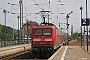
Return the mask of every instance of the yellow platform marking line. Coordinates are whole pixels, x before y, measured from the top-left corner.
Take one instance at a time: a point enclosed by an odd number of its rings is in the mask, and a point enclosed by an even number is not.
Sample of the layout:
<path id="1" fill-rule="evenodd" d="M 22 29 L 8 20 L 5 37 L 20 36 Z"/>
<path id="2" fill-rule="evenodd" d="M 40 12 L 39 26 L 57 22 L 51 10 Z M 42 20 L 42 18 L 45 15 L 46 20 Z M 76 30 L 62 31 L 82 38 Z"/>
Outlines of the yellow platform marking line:
<path id="1" fill-rule="evenodd" d="M 67 45 L 64 51 L 60 60 L 64 60 L 65 58 L 66 52 L 68 47 Z"/>
<path id="2" fill-rule="evenodd" d="M 53 59 L 60 50 L 62 47 L 63 49 L 63 46 L 57 50 L 48 60 L 53 60 Z"/>

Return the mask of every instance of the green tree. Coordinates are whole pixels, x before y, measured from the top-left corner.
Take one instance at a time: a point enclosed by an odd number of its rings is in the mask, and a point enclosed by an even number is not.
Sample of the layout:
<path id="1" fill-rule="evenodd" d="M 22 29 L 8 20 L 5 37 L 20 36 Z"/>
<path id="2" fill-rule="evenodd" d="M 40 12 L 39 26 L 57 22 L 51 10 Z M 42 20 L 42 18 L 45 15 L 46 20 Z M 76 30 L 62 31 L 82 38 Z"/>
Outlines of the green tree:
<path id="1" fill-rule="evenodd" d="M 71 39 L 75 39 L 80 40 L 80 33 L 75 32 L 75 33 L 72 34 Z"/>
<path id="2" fill-rule="evenodd" d="M 8 26 L 6 26 L 6 39 L 8 40 L 12 39 L 13 33 L 13 28 L 12 28 Z M 1 25 L 0 23 L 0 39 L 2 39 L 3 41 L 4 37 L 4 25 Z M 14 34 L 15 38 L 16 38 L 18 34 L 16 29 L 14 29 Z"/>

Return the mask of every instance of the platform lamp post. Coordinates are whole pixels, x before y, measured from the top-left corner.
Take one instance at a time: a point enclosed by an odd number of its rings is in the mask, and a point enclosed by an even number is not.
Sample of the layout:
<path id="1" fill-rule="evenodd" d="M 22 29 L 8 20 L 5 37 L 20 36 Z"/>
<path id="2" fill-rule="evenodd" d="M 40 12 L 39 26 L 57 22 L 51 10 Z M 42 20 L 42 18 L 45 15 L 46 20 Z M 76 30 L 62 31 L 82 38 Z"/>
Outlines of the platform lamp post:
<path id="1" fill-rule="evenodd" d="M 4 8 L 3 12 L 5 16 L 5 21 L 4 32 L 4 46 L 6 46 L 6 14 L 7 12 Z"/>
<path id="2" fill-rule="evenodd" d="M 87 2 L 89 1 L 86 0 L 86 20 L 88 17 L 88 15 L 87 12 L 88 14 L 87 9 L 87 4 L 88 6 Z M 87 52 L 88 50 L 88 25 L 87 28 L 87 39 L 86 37 L 87 41 L 86 40 L 87 43 Z"/>
<path id="3" fill-rule="evenodd" d="M 19 15 L 17 16 L 18 20 L 18 43 L 17 43 L 18 45 L 20 41 L 19 36 L 19 20 L 20 16 Z"/>
<path id="4" fill-rule="evenodd" d="M 82 46 L 82 22 L 81 24 L 81 48 Z M 80 7 L 81 13 L 81 23 L 82 21 L 82 10 L 83 10 L 82 6 Z"/>
<path id="5" fill-rule="evenodd" d="M 27 44 L 28 42 L 28 19 L 26 24 L 27 30 Z"/>

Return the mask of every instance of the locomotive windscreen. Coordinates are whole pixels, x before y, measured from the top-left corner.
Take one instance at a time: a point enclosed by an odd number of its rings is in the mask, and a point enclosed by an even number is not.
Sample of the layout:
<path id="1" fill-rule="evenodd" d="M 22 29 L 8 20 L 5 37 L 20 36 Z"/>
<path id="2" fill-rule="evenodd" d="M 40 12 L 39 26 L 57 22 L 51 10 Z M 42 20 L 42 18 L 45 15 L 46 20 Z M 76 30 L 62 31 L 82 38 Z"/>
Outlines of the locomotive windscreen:
<path id="1" fill-rule="evenodd" d="M 34 29 L 34 35 L 51 35 L 52 34 L 52 30 L 50 29 Z"/>
<path id="2" fill-rule="evenodd" d="M 43 29 L 43 35 L 51 35 L 52 31 L 51 29 Z"/>
<path id="3" fill-rule="evenodd" d="M 34 35 L 42 35 L 42 29 L 35 29 L 34 31 Z"/>

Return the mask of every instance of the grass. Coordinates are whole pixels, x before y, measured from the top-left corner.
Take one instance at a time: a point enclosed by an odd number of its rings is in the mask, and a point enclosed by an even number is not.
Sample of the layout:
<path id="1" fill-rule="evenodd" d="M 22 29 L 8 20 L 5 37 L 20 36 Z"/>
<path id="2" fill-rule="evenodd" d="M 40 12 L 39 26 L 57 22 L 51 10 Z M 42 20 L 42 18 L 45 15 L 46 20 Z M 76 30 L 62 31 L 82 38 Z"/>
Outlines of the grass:
<path id="1" fill-rule="evenodd" d="M 81 46 L 81 41 L 76 40 L 72 40 L 69 42 L 69 46 Z M 90 41 L 89 39 L 88 44 L 90 47 Z M 84 42 L 82 40 L 82 45 L 84 45 Z"/>
<path id="2" fill-rule="evenodd" d="M 69 42 L 69 46 L 80 46 L 81 44 L 81 42 L 77 40 L 72 40 Z"/>

